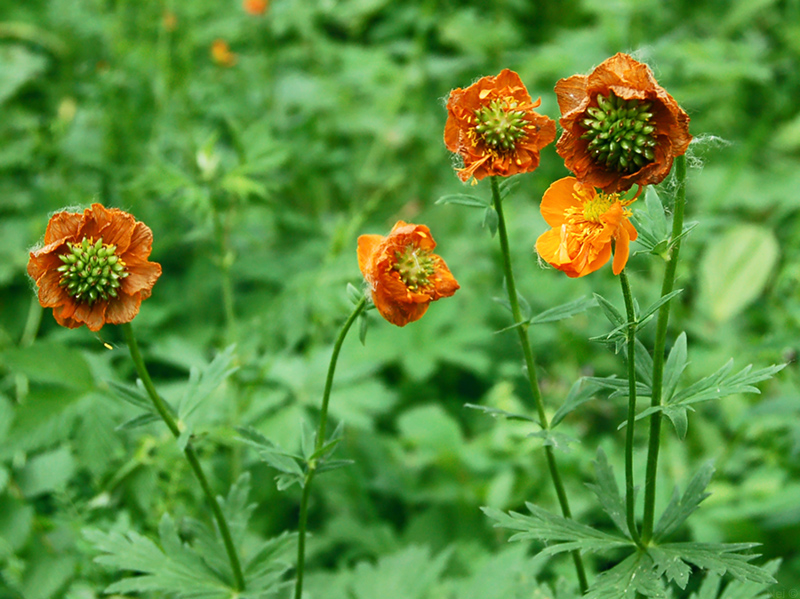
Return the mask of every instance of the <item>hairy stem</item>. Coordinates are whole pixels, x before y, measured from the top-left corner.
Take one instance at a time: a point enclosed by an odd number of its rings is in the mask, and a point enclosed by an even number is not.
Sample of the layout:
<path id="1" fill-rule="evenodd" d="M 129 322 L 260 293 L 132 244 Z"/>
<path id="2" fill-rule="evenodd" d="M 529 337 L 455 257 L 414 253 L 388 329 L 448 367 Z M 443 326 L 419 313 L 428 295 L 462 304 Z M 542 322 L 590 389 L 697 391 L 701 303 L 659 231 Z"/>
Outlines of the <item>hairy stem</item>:
<path id="1" fill-rule="evenodd" d="M 335 343 L 330 361 L 323 393 L 319 425 L 316 436 L 314 452 L 316 455 L 324 446 L 327 423 L 329 401 L 338 357 L 343 343 L 350 328 L 366 306 L 367 299 L 365 295 L 355 307 L 340 331 Z M 308 506 L 311 484 L 317 468 L 317 458 L 309 461 L 303 484 L 298 529 L 298 540 L 297 569 L 295 587 L 295 599 L 301 599 L 304 575 L 305 542 L 308 514 Z"/>
<path id="2" fill-rule="evenodd" d="M 672 235 L 673 245 L 668 255 L 661 292 L 662 298 L 673 291 L 676 271 L 681 243 L 686 195 L 686 156 L 678 156 L 675 162 L 677 184 L 673 218 Z M 642 543 L 646 544 L 651 540 L 653 531 L 657 473 L 662 415 L 659 410 L 650 415 L 650 426 L 645 485 L 644 513 L 641 537 Z M 664 361 L 665 355 L 666 335 L 669 318 L 671 302 L 667 302 L 659 308 L 653 357 L 652 393 L 651 407 L 661 407 Z"/>
<path id="3" fill-rule="evenodd" d="M 507 231 L 503 213 L 498 181 L 496 177 L 491 177 L 491 183 L 494 205 L 498 218 L 498 234 L 500 242 L 507 292 L 514 322 L 524 356 L 530 389 L 535 403 L 540 425 L 543 430 L 549 430 L 549 425 L 539 384 L 536 371 L 536 365 L 528 336 L 528 325 L 522 317 L 520 308 L 511 263 Z M 563 516 L 572 520 L 571 512 L 565 489 L 558 468 L 553 447 L 545 444 L 544 448 L 551 477 L 556 492 Z M 576 550 L 572 554 L 581 592 L 585 593 L 589 587 L 585 569 L 580 552 Z"/>
<path id="4" fill-rule="evenodd" d="M 626 510 L 628 530 L 635 543 L 640 544 L 640 538 L 635 518 L 635 506 L 633 460 L 634 429 L 636 410 L 636 381 L 635 364 L 636 332 L 637 324 L 635 318 L 632 294 L 626 272 L 623 269 L 619 276 L 626 309 L 626 313 L 628 324 L 626 333 L 627 341 L 627 364 L 629 388 L 629 394 L 626 435 L 625 465 L 626 479 Z"/>
<path id="5" fill-rule="evenodd" d="M 234 544 L 228 523 L 203 471 L 196 453 L 189 440 L 184 449 L 184 453 L 190 466 L 201 486 L 211 507 L 213 515 L 216 521 L 231 565 L 236 591 L 242 591 L 246 588 L 242 568 Z M 128 346 L 137 371 L 154 406 L 174 437 L 178 438 L 181 432 L 167 405 L 157 392 L 142 357 L 130 322 L 121 325 Z"/>

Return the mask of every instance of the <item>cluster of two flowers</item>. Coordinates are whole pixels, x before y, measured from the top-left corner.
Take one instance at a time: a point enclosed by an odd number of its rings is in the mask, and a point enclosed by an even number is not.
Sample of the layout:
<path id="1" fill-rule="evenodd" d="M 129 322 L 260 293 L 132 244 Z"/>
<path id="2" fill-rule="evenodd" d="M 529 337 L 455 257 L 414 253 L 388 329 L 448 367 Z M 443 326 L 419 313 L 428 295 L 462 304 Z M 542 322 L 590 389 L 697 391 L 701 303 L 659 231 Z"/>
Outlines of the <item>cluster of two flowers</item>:
<path id="1" fill-rule="evenodd" d="M 637 238 L 627 206 L 631 201 L 620 195 L 632 187 L 660 183 L 670 171 L 674 157 L 684 154 L 690 142 L 689 118 L 668 92 L 659 86 L 648 67 L 621 53 L 603 62 L 590 75 L 576 75 L 558 82 L 556 88 L 563 130 L 556 149 L 575 176 L 554 182 L 542 197 L 541 212 L 552 229 L 540 236 L 535 247 L 542 258 L 571 277 L 584 276 L 602 267 L 610 258 L 614 246 L 613 272 L 618 275 L 627 263 L 630 241 Z M 133 319 L 161 273 L 160 265 L 148 261 L 152 243 L 151 230 L 128 214 L 96 204 L 82 214 L 62 212 L 51 217 L 42 248 L 32 251 L 27 271 L 38 285 L 40 304 L 52 309 L 60 325 L 72 328 L 85 324 L 96 332 L 106 323 L 119 324 Z M 444 137 L 446 146 L 464 161 L 458 173 L 462 181 L 530 172 L 538 168 L 540 150 L 555 140 L 555 122 L 533 111 L 540 103 L 534 103 L 517 74 L 506 69 L 495 77 L 485 77 L 465 89 L 456 89 L 450 94 Z M 390 322 L 401 327 L 422 317 L 431 302 L 452 295 L 460 287 L 442 259 L 432 252 L 436 245 L 427 227 L 399 221 L 388 236 L 364 235 L 358 239 L 358 260 L 377 310 Z M 115 263 L 109 268 L 108 257 Z"/>

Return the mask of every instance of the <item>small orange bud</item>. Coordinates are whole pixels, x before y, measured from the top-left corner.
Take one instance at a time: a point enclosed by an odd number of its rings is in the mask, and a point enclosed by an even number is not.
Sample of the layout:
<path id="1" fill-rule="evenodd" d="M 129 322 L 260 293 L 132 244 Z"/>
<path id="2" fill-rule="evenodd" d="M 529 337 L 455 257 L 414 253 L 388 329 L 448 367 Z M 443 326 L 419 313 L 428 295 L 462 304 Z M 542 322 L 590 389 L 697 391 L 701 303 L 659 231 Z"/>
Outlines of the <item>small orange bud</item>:
<path id="1" fill-rule="evenodd" d="M 243 8 L 248 14 L 256 16 L 265 14 L 268 8 L 269 4 L 268 0 L 243 0 Z"/>
<path id="2" fill-rule="evenodd" d="M 221 39 L 217 39 L 212 43 L 211 50 L 211 56 L 213 61 L 218 65 L 226 67 L 231 67 L 235 65 L 237 61 L 237 55 L 231 51 L 227 42 Z"/>

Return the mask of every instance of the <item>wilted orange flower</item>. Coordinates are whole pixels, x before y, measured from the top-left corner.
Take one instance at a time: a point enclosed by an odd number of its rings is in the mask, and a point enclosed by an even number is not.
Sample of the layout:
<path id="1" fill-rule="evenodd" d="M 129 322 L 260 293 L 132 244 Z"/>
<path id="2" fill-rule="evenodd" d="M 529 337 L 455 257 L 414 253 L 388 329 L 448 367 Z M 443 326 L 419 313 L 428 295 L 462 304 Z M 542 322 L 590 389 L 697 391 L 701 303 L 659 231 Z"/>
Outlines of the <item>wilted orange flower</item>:
<path id="1" fill-rule="evenodd" d="M 669 93 L 658 85 L 649 67 L 621 52 L 602 63 L 587 76 L 577 75 L 559 81 L 555 87 L 562 116 L 559 121 L 564 130 L 557 144 L 557 152 L 580 181 L 608 192 L 626 191 L 633 185 L 657 184 L 666 177 L 672 166 L 674 157 L 684 154 L 692 138 L 688 130 L 689 118 Z"/>
<path id="2" fill-rule="evenodd" d="M 436 245 L 427 226 L 410 224 L 398 220 L 387 237 L 379 235 L 363 235 L 358 238 L 358 259 L 360 269 L 371 289 L 373 301 L 380 314 L 391 323 L 401 327 L 422 317 L 431 302 L 454 294 L 459 286 L 442 258 L 432 252 Z"/>
<path id="3" fill-rule="evenodd" d="M 237 61 L 237 55 L 231 51 L 227 42 L 221 39 L 217 39 L 212 43 L 211 50 L 211 56 L 213 61 L 220 66 L 231 67 L 235 65 Z"/>
<path id="4" fill-rule="evenodd" d="M 152 245 L 152 232 L 146 225 L 135 220 L 133 216 L 118 209 L 108 209 L 96 203 L 82 213 L 58 212 L 51 217 L 44 236 L 44 246 L 31 252 L 27 270 L 38 286 L 38 298 L 43 307 L 52 308 L 55 319 L 62 326 L 76 328 L 84 324 L 92 331 L 99 331 L 105 323 L 118 324 L 130 322 L 138 313 L 141 302 L 149 297 L 153 286 L 161 274 L 161 265 L 148 261 Z"/>
<path id="5" fill-rule="evenodd" d="M 243 7 L 245 11 L 249 14 L 256 16 L 261 15 L 265 13 L 269 5 L 268 0 L 243 0 Z"/>
<path id="6" fill-rule="evenodd" d="M 615 246 L 614 251 L 613 272 L 617 276 L 626 265 L 629 255 L 629 241 L 637 239 L 638 233 L 628 219 L 632 215 L 626 206 L 631 202 L 622 200 L 618 193 L 606 194 L 597 192 L 594 187 L 583 184 L 573 177 L 567 177 L 554 182 L 544 194 L 540 208 L 543 216 L 552 229 L 541 235 L 536 242 L 536 250 L 544 260 L 571 277 L 580 277 L 600 269 L 609 259 L 612 252 L 612 241 Z"/>
<path id="7" fill-rule="evenodd" d="M 449 150 L 460 155 L 465 166 L 457 172 L 462 181 L 468 181 L 473 175 L 477 181 L 487 176 L 506 176 L 533 171 L 539 166 L 539 150 L 555 140 L 555 121 L 532 110 L 540 105 L 540 100 L 533 102 L 518 74 L 505 68 L 499 75 L 484 77 L 466 89 L 459 88 L 452 91 L 447 103 L 448 117 L 445 127 L 444 140 Z"/>

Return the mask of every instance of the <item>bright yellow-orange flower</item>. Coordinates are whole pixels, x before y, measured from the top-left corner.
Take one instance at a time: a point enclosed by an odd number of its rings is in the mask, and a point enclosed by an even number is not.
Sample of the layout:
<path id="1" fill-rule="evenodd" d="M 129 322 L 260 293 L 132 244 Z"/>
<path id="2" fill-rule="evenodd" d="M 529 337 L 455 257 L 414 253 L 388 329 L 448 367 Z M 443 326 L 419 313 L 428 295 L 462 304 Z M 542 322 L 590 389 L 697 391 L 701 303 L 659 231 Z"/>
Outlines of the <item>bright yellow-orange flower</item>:
<path id="1" fill-rule="evenodd" d="M 243 0 L 243 7 L 245 11 L 249 14 L 254 16 L 263 15 L 266 11 L 269 5 L 268 0 Z"/>
<path id="2" fill-rule="evenodd" d="M 51 217 L 44 236 L 44 246 L 31 252 L 27 270 L 38 286 L 38 298 L 43 307 L 52 308 L 55 319 L 62 326 L 76 328 L 84 324 L 92 331 L 99 331 L 105 323 L 118 324 L 130 322 L 138 313 L 142 300 L 150 298 L 152 288 L 161 274 L 161 265 L 148 261 L 152 246 L 152 231 L 144 224 L 135 220 L 132 215 L 117 209 L 108 209 L 99 204 L 94 204 L 82 213 L 58 212 Z"/>
<path id="3" fill-rule="evenodd" d="M 448 117 L 445 127 L 444 136 L 445 145 L 451 151 L 460 155 L 465 166 L 457 171 L 462 181 L 467 181 L 472 177 L 479 180 L 487 176 L 506 176 L 533 171 L 539 166 L 539 150 L 555 140 L 555 122 L 548 117 L 536 113 L 533 109 L 540 105 L 540 100 L 533 102 L 518 74 L 505 68 L 499 75 L 484 77 L 466 89 L 459 88 L 452 91 L 447 103 Z"/>
<path id="4" fill-rule="evenodd" d="M 221 39 L 217 39 L 212 44 L 210 52 L 213 61 L 218 65 L 226 67 L 231 67 L 235 65 L 238 59 L 236 54 L 232 52 L 227 42 Z"/>
<path id="5" fill-rule="evenodd" d="M 555 181 L 544 194 L 540 209 L 543 216 L 552 229 L 541 235 L 536 242 L 536 250 L 544 260 L 571 277 L 580 277 L 600 269 L 609 259 L 612 252 L 612 241 L 615 246 L 614 251 L 613 272 L 617 276 L 626 265 L 629 255 L 629 241 L 637 239 L 638 233 L 628 219 L 632 213 L 626 207 L 630 202 L 622 201 L 618 194 L 598 193 L 593 186 L 582 184 L 571 176 Z"/>
<path id="6" fill-rule="evenodd" d="M 380 314 L 391 323 L 401 327 L 422 317 L 427 310 L 430 302 L 453 295 L 460 287 L 442 258 L 432 252 L 436 245 L 427 226 L 410 224 L 398 220 L 387 237 L 379 235 L 363 235 L 358 238 L 358 255 L 359 267 L 371 289 L 373 301 Z"/>
<path id="7" fill-rule="evenodd" d="M 688 132 L 689 118 L 670 94 L 657 83 L 650 68 L 626 54 L 619 53 L 602 63 L 588 75 L 575 75 L 557 82 L 555 89 L 562 115 L 559 121 L 564 130 L 557 144 L 557 152 L 565 161 L 566 166 L 581 181 L 610 193 L 628 190 L 635 184 L 642 186 L 661 182 L 671 170 L 674 157 L 685 154 L 692 137 Z"/>

